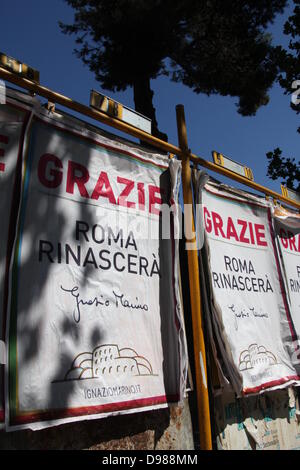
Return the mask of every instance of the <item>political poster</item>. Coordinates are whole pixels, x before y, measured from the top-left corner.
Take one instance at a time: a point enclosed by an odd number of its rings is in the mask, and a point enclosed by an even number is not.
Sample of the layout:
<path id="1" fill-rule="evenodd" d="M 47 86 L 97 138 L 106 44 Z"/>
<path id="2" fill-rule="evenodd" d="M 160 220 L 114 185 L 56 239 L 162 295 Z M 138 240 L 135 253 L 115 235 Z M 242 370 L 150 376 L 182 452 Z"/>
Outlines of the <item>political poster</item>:
<path id="1" fill-rule="evenodd" d="M 14 92 L 10 90 L 5 98 L 5 103 L 0 104 L 0 218 L 1 222 L 0 229 L 1 233 L 0 254 L 0 427 L 4 423 L 4 365 L 6 361 L 5 340 L 6 313 L 7 301 L 7 276 L 17 214 L 17 208 L 19 200 L 19 190 L 21 163 L 24 139 L 30 116 L 31 105 L 30 100 L 22 101 L 22 94 Z"/>
<path id="2" fill-rule="evenodd" d="M 225 358 L 229 371 L 231 367 L 231 381 L 242 376 L 242 383 L 240 395 L 247 395 L 285 386 L 296 382 L 299 378 L 292 362 L 287 343 L 292 343 L 293 330 L 288 303 L 283 285 L 272 225 L 271 209 L 268 203 L 253 196 L 248 197 L 243 193 L 207 182 L 202 192 L 202 203 L 198 209 L 202 214 L 208 262 L 208 274 L 210 281 L 212 294 L 211 299 L 213 306 L 213 322 L 218 344 L 228 345 L 230 353 Z"/>
<path id="3" fill-rule="evenodd" d="M 80 123 L 55 113 L 50 116 L 40 111 L 33 120 L 28 152 L 24 160 L 22 200 L 19 215 L 13 262 L 11 268 L 9 328 L 7 337 L 8 347 L 7 386 L 7 429 L 25 428 L 38 429 L 67 422 L 159 408 L 181 399 L 185 384 L 186 360 L 177 274 L 178 189 L 180 180 L 180 163 L 165 156 L 101 135 Z M 166 228 L 162 215 L 162 207 L 171 208 Z"/>
<path id="4" fill-rule="evenodd" d="M 300 215 L 294 212 L 291 212 L 283 208 L 274 207 L 274 226 L 278 249 L 282 265 L 283 279 L 284 279 L 289 303 L 294 333 L 293 338 L 295 343 L 298 344 L 297 352 L 293 354 L 293 359 L 298 366 L 300 365 L 300 283 Z"/>

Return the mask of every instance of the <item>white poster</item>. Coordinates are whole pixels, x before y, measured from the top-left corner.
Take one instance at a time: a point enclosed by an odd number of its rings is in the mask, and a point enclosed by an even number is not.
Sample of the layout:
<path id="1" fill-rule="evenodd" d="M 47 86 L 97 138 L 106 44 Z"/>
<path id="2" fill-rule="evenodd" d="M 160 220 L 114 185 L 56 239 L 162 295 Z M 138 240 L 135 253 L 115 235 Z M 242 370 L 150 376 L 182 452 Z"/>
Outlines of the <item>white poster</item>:
<path id="1" fill-rule="evenodd" d="M 8 428 L 28 427 L 35 429 L 70 421 L 158 408 L 179 400 L 185 385 L 186 364 L 177 276 L 177 242 L 174 236 L 178 223 L 175 210 L 171 218 L 169 239 L 162 239 L 161 205 L 172 200 L 176 209 L 180 171 L 180 162 L 111 140 L 89 131 L 62 124 L 64 119 L 40 117 L 33 120 L 28 156 L 25 157 L 22 203 L 19 216 L 14 262 L 11 269 L 8 383 Z"/>
<path id="2" fill-rule="evenodd" d="M 282 271 L 284 275 L 285 285 L 287 290 L 294 333 L 293 337 L 300 347 L 300 215 L 294 212 L 290 212 L 281 208 L 275 208 L 274 213 L 274 226 L 277 239 L 278 247 L 282 264 Z M 293 355 L 295 363 L 300 364 L 300 356 L 299 351 Z"/>
<path id="3" fill-rule="evenodd" d="M 259 393 L 267 389 L 278 388 L 297 381 L 298 377 L 285 344 L 292 339 L 292 328 L 287 301 L 281 278 L 279 262 L 272 230 L 271 211 L 267 203 L 252 200 L 234 195 L 234 191 L 219 190 L 217 185 L 206 184 L 202 194 L 202 211 L 207 243 L 209 269 L 215 314 L 214 323 L 224 343 L 229 345 L 233 362 L 238 372 L 242 377 L 242 387 L 241 394 Z M 231 357 L 226 360 L 230 363 Z"/>
<path id="4" fill-rule="evenodd" d="M 8 270 L 9 266 L 9 258 L 12 248 L 19 198 L 21 166 L 21 161 L 24 138 L 30 114 L 30 108 L 11 98 L 16 96 L 11 90 L 6 98 L 6 103 L 0 105 L 0 218 L 1 222 L 0 265 L 0 426 L 4 421 L 4 364 L 6 360 L 5 334 L 6 320 Z M 19 163 L 19 180 L 17 173 L 17 163 Z"/>

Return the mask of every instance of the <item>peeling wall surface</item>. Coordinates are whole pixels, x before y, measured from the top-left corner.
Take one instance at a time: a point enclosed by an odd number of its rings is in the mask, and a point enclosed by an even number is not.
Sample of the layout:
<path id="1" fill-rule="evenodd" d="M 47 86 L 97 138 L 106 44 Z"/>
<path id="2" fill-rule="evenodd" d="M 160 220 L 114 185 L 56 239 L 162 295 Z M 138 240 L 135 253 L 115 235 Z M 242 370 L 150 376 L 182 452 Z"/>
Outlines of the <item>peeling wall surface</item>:
<path id="1" fill-rule="evenodd" d="M 106 418 L 102 419 L 62 425 L 39 431 L 0 432 L 0 450 L 29 450 L 33 449 L 44 450 L 79 450 L 83 449 L 90 450 L 194 450 L 193 433 L 189 406 L 187 398 L 182 405 L 159 410 Z"/>
<path id="2" fill-rule="evenodd" d="M 263 394 L 245 398 L 236 399 L 232 391 L 224 394 L 216 399 L 214 408 L 217 433 L 217 445 L 219 450 L 300 450 L 300 415 L 299 408 L 298 391 L 292 388 L 280 390 L 272 391 Z"/>

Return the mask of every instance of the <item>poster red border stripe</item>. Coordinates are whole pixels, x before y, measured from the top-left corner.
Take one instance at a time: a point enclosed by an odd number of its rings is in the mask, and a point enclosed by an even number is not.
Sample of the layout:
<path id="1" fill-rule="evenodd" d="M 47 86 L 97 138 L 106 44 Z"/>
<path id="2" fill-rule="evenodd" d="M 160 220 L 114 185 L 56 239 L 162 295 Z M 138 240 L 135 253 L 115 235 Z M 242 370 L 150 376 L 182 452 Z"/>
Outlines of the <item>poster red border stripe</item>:
<path id="1" fill-rule="evenodd" d="M 264 383 L 263 385 L 251 388 L 247 388 L 243 389 L 243 395 L 246 395 L 251 393 L 255 393 L 265 389 L 268 388 L 284 384 L 291 381 L 298 380 L 300 379 L 299 375 L 292 375 L 294 376 L 285 377 L 281 379 L 276 380 Z"/>
<path id="2" fill-rule="evenodd" d="M 87 407 L 72 408 L 63 410 L 56 410 L 37 413 L 26 413 L 26 415 L 17 415 L 12 421 L 12 425 L 24 424 L 37 422 L 41 422 L 47 420 L 52 420 L 77 417 L 82 416 L 89 416 L 98 414 L 128 410 L 134 411 L 134 409 L 155 405 L 177 402 L 179 398 L 178 395 L 163 395 L 161 396 L 134 400 L 130 400 L 122 402 L 111 403 Z"/>

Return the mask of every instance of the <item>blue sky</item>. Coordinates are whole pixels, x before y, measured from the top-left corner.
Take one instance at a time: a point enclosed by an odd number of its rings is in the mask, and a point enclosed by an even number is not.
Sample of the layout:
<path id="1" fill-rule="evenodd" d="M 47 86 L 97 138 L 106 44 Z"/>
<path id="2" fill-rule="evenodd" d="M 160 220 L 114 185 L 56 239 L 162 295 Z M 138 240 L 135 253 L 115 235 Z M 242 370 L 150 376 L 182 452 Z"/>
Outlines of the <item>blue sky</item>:
<path id="1" fill-rule="evenodd" d="M 189 145 L 193 153 L 211 161 L 211 151 L 214 149 L 252 168 L 256 182 L 280 192 L 280 181 L 274 182 L 266 177 L 267 167 L 266 152 L 280 146 L 286 156 L 295 156 L 299 161 L 299 147 L 300 137 L 296 130 L 299 125 L 299 117 L 290 108 L 290 96 L 284 95 L 282 89 L 277 85 L 270 91 L 270 103 L 258 111 L 256 117 L 241 117 L 236 110 L 236 100 L 228 97 L 197 95 L 185 86 L 173 83 L 163 76 L 151 83 L 155 94 L 154 103 L 157 110 L 157 117 L 160 129 L 168 134 L 170 142 L 177 145 L 177 139 L 175 105 L 180 103 L 185 106 Z M 101 89 L 92 74 L 73 53 L 75 43 L 74 38 L 62 34 L 58 25 L 59 20 L 71 24 L 73 17 L 73 10 L 62 0 L 1 0 L 0 51 L 12 56 L 40 70 L 41 84 L 85 104 L 89 103 L 89 89 Z M 288 43 L 282 32 L 284 20 L 292 10 L 288 8 L 283 16 L 270 27 L 275 43 Z M 103 92 L 130 107 L 134 107 L 132 89 L 122 93 Z"/>

